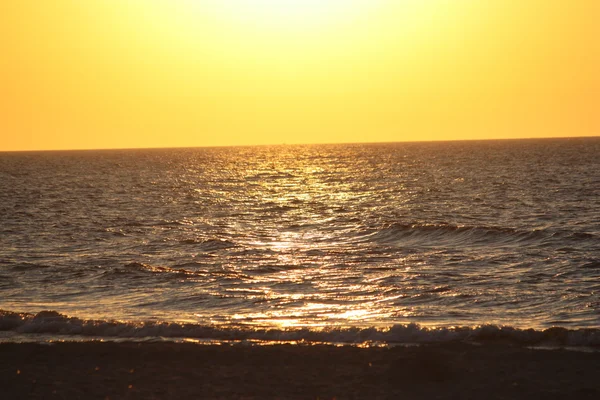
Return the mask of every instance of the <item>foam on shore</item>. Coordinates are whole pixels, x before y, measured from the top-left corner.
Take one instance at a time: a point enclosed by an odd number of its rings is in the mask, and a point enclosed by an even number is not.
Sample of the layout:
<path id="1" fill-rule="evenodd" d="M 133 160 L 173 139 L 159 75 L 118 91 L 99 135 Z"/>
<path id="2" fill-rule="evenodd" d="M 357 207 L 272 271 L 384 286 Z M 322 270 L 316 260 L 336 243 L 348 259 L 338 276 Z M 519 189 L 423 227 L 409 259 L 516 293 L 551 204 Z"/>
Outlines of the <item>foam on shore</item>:
<path id="1" fill-rule="evenodd" d="M 523 329 L 507 326 L 485 325 L 473 327 L 430 328 L 412 324 L 380 328 L 338 327 L 315 330 L 306 328 L 280 329 L 254 329 L 247 327 L 228 327 L 160 322 L 127 322 L 96 320 L 88 320 L 67 316 L 54 311 L 43 311 L 36 314 L 11 312 L 0 310 L 0 331 L 11 332 L 21 335 L 40 334 L 61 336 L 76 335 L 84 337 L 123 338 L 184 338 L 223 341 L 256 340 L 278 342 L 305 342 L 357 344 L 373 342 L 391 344 L 459 343 L 494 343 L 498 342 L 529 346 L 600 347 L 600 329 L 582 329 L 572 330 L 556 327 L 543 330 Z"/>

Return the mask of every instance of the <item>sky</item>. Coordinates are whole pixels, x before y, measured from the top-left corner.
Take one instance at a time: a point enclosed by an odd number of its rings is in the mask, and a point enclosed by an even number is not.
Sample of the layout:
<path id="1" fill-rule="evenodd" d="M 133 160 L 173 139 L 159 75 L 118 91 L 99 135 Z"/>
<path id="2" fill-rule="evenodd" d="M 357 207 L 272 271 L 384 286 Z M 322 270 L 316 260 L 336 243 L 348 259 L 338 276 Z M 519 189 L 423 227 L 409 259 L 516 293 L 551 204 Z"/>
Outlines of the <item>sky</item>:
<path id="1" fill-rule="evenodd" d="M 600 0 L 84 0 L 3 0 L 0 4 L 0 151 L 31 150 L 246 145 L 264 144 L 378 142 L 547 137 L 599 136 L 600 128 Z"/>

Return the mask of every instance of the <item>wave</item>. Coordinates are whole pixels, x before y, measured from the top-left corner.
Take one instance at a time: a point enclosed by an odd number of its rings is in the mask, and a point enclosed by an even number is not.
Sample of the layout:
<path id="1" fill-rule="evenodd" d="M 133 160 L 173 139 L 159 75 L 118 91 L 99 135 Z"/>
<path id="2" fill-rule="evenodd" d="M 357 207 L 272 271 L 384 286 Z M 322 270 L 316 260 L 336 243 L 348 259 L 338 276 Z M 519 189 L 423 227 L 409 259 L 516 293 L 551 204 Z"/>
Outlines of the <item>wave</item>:
<path id="1" fill-rule="evenodd" d="M 133 271 L 143 272 L 160 273 L 166 273 L 188 275 L 193 275 L 197 274 L 206 273 L 206 271 L 192 271 L 182 268 L 172 268 L 161 266 L 155 266 L 143 263 L 135 262 L 125 264 L 124 269 L 120 269 L 112 270 L 118 273 Z"/>
<path id="2" fill-rule="evenodd" d="M 55 311 L 42 311 L 36 314 L 11 312 L 0 310 L 0 331 L 7 331 L 24 334 L 80 335 L 89 337 L 124 338 L 182 338 L 230 341 L 253 340 L 277 342 L 290 341 L 348 344 L 380 343 L 395 344 L 417 344 L 458 342 L 475 343 L 505 343 L 524 346 L 541 346 L 600 347 L 600 329 L 583 329 L 571 330 L 564 328 L 555 327 L 544 330 L 523 329 L 507 326 L 486 325 L 474 327 L 428 328 L 414 324 L 404 325 L 395 325 L 389 328 L 338 328 L 316 329 L 301 328 L 287 329 L 257 329 L 242 327 L 228 327 L 160 322 L 128 322 L 97 320 L 86 320 L 61 314 Z"/>
<path id="3" fill-rule="evenodd" d="M 104 276 L 109 276 L 127 274 L 154 274 L 171 275 L 178 279 L 184 277 L 204 277 L 209 275 L 231 277 L 236 277 L 247 278 L 249 277 L 237 271 L 229 271 L 221 269 L 216 269 L 210 270 L 201 264 L 199 263 L 187 263 L 175 265 L 174 267 L 158 266 L 137 262 L 132 262 L 120 267 L 108 269 L 104 272 Z"/>
<path id="4" fill-rule="evenodd" d="M 228 240 L 222 239 L 209 239 L 205 240 L 189 239 L 179 240 L 179 244 L 189 245 L 193 245 L 198 246 L 199 249 L 205 251 L 215 251 L 228 249 L 238 247 L 238 244 Z"/>
<path id="5" fill-rule="evenodd" d="M 488 246 L 492 245 L 503 246 L 532 244 L 539 245 L 547 245 L 557 242 L 576 242 L 580 244 L 585 241 L 595 244 L 599 238 L 595 234 L 583 232 L 575 232 L 545 229 L 522 230 L 505 227 L 456 225 L 443 223 L 439 224 L 422 224 L 418 223 L 412 224 L 395 223 L 367 235 L 368 239 L 384 244 L 395 244 L 429 246 L 436 245 L 455 245 Z"/>
<path id="6" fill-rule="evenodd" d="M 12 265 L 11 269 L 16 272 L 31 271 L 41 270 L 51 268 L 50 266 L 42 264 L 30 263 L 26 262 L 23 262 Z"/>

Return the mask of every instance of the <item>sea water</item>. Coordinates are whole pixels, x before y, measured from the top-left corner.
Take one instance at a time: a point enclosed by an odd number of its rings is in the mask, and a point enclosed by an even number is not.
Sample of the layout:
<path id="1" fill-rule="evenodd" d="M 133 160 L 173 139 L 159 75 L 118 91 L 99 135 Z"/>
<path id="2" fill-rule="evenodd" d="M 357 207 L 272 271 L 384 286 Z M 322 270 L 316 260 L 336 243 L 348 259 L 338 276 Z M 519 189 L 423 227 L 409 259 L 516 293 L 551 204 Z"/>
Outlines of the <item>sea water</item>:
<path id="1" fill-rule="evenodd" d="M 237 339 L 346 341 L 421 341 L 504 335 L 511 338 L 568 337 L 571 344 L 600 344 L 600 138 L 381 144 L 297 145 L 246 147 L 0 153 L 0 310 L 0 330 L 9 334 L 74 334 L 95 337 L 182 337 L 220 340 Z"/>

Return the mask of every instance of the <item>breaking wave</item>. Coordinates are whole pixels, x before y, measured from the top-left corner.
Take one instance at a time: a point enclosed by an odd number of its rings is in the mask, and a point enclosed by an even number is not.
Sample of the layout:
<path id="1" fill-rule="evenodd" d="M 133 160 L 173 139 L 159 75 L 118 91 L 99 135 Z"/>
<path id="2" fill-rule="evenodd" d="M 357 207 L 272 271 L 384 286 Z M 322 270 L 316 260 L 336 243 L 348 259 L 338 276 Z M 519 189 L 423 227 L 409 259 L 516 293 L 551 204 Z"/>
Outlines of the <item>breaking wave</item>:
<path id="1" fill-rule="evenodd" d="M 335 328 L 315 330 L 306 328 L 285 329 L 258 329 L 159 322 L 141 322 L 137 323 L 99 320 L 86 320 L 61 314 L 55 311 L 42 311 L 36 314 L 11 312 L 0 310 L 0 331 L 8 331 L 20 334 L 49 334 L 58 336 L 77 335 L 88 337 L 123 338 L 181 338 L 232 341 L 241 340 L 280 341 L 294 341 L 328 343 L 357 344 L 373 342 L 392 344 L 416 344 L 462 342 L 475 343 L 505 343 L 524 346 L 600 347 L 600 329 L 582 329 L 572 330 L 555 327 L 544 330 L 522 329 L 506 326 L 486 325 L 474 327 L 428 328 L 414 324 L 404 325 L 395 325 L 389 328 Z"/>

